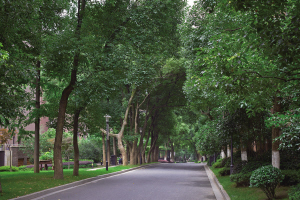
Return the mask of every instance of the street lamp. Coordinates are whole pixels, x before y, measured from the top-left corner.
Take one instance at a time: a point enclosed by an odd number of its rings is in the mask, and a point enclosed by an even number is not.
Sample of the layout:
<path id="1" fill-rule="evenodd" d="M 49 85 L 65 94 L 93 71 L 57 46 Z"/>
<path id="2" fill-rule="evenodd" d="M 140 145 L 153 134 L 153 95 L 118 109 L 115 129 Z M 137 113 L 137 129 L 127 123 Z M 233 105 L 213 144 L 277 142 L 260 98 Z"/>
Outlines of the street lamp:
<path id="1" fill-rule="evenodd" d="M 109 160 L 108 155 L 109 140 L 109 118 L 110 118 L 112 117 L 106 114 L 104 117 L 106 118 L 106 130 L 107 134 L 106 145 L 106 171 L 108 171 L 108 158 Z"/>

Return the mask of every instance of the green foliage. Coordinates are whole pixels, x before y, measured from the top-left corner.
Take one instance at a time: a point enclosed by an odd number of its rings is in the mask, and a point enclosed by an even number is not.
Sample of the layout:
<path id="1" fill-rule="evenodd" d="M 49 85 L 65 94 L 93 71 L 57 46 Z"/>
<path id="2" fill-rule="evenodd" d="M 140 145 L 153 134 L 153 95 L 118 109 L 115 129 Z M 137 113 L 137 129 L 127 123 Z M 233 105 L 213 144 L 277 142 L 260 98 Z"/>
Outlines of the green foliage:
<path id="1" fill-rule="evenodd" d="M 294 150 L 294 148 L 286 148 L 282 150 L 280 150 L 281 159 L 280 160 L 280 169 L 285 170 L 300 170 L 300 156 L 299 152 Z"/>
<path id="2" fill-rule="evenodd" d="M 225 176 L 230 175 L 230 168 L 228 167 L 224 167 L 222 168 L 218 171 L 218 175 L 221 176 Z"/>
<path id="3" fill-rule="evenodd" d="M 249 173 L 243 173 L 231 174 L 230 176 L 230 180 L 231 182 L 235 182 L 237 187 L 241 186 L 243 187 L 245 186 L 249 186 L 250 184 L 250 179 L 252 172 L 247 172 Z"/>
<path id="4" fill-rule="evenodd" d="M 267 165 L 269 166 L 264 166 L 252 172 L 252 174 L 250 180 L 250 187 L 257 187 L 263 190 L 266 195 L 267 195 L 268 199 L 273 199 L 275 196 L 275 189 L 284 178 L 284 176 L 279 169 L 272 166 L 273 165 Z"/>
<path id="5" fill-rule="evenodd" d="M 0 172 L 10 171 L 10 166 L 1 166 L 0 168 Z M 13 172 L 15 172 L 19 171 L 19 168 L 14 166 L 11 166 Z"/>
<path id="6" fill-rule="evenodd" d="M 41 155 L 40 159 L 44 159 L 44 158 L 48 159 L 52 159 L 53 157 L 53 147 L 55 136 L 55 132 L 56 132 L 54 128 L 49 128 L 46 132 L 40 135 L 40 142 L 39 140 L 40 146 L 40 155 Z M 29 158 L 33 158 L 34 148 L 34 137 L 30 135 L 27 135 L 22 141 L 23 145 L 27 148 L 22 148 L 22 150 Z M 70 138 L 70 134 L 72 134 L 68 132 L 64 132 L 63 135 L 62 151 L 64 155 L 72 153 L 72 149 L 73 149 L 71 145 L 72 143 L 72 138 Z"/>
<path id="7" fill-rule="evenodd" d="M 184 63 L 187 71 L 187 79 L 184 87 L 190 107 L 200 111 L 210 119 L 215 121 L 212 126 L 208 127 L 209 131 L 202 131 L 197 135 L 199 149 L 213 153 L 211 149 L 221 147 L 228 143 L 229 136 L 233 135 L 234 146 L 240 145 L 242 135 L 245 144 L 262 136 L 270 140 L 271 134 L 270 129 L 272 125 L 283 128 L 283 134 L 279 137 L 281 148 L 291 148 L 299 152 L 299 79 L 299 47 L 300 42 L 298 29 L 300 12 L 299 11 L 300 5 L 299 1 L 260 1 L 250 0 L 246 1 L 236 0 L 234 1 L 199 1 L 186 16 L 185 21 L 179 27 L 183 47 L 182 54 L 189 62 Z M 268 127 L 266 127 L 266 118 L 270 117 L 269 111 L 272 106 L 275 95 L 282 97 L 281 103 L 283 112 L 278 115 L 272 115 L 268 122 Z"/>
<path id="8" fill-rule="evenodd" d="M 84 165 L 79 165 L 79 168 L 92 168 L 92 164 L 86 164 Z M 71 163 L 70 166 L 66 165 L 63 165 L 63 169 L 73 169 L 74 167 L 73 163 L 72 165 Z"/>
<path id="9" fill-rule="evenodd" d="M 243 173 L 253 172 L 255 170 L 261 167 L 266 166 L 271 164 L 267 162 L 255 161 L 251 161 L 253 162 L 247 162 L 247 164 L 243 166 L 240 172 Z"/>
<path id="10" fill-rule="evenodd" d="M 218 159 L 212 166 L 214 168 L 221 168 L 225 166 L 222 166 L 222 159 Z"/>
<path id="11" fill-rule="evenodd" d="M 300 183 L 300 171 L 292 170 L 281 170 L 281 171 L 284 176 L 284 178 L 282 182 L 281 181 L 281 185 L 289 186 L 291 185 L 295 185 L 299 183 Z"/>
<path id="12" fill-rule="evenodd" d="M 241 172 L 243 168 L 247 165 L 248 162 L 246 161 L 237 161 L 239 162 L 235 162 L 234 165 L 233 170 L 233 174 L 237 174 Z"/>
<path id="13" fill-rule="evenodd" d="M 27 166 L 19 166 L 18 169 L 19 167 L 19 171 L 34 171 L 34 170 L 33 166 L 32 168 L 27 168 Z"/>
<path id="14" fill-rule="evenodd" d="M 93 137 L 88 137 L 88 138 L 80 140 L 78 145 L 80 154 L 79 157 L 81 159 L 90 159 L 95 161 L 93 162 L 100 162 L 98 161 L 102 160 L 102 143 L 99 138 Z"/>
<path id="15" fill-rule="evenodd" d="M 288 194 L 289 194 L 289 200 L 299 200 L 300 198 L 300 184 L 297 185 L 291 188 Z"/>
<path id="16" fill-rule="evenodd" d="M 53 158 L 53 151 L 49 152 L 43 152 L 41 156 L 38 158 L 41 160 L 52 160 Z"/>
<path id="17" fill-rule="evenodd" d="M 222 159 L 221 163 L 221 167 L 226 167 L 224 166 L 229 167 L 230 167 L 231 158 L 230 157 L 226 157 Z"/>
<path id="18" fill-rule="evenodd" d="M 278 113 L 271 116 L 267 121 L 268 126 L 282 127 L 282 133 L 276 140 L 276 141 L 280 141 L 280 148 L 278 149 L 284 150 L 288 150 L 290 151 L 291 149 L 299 154 L 300 148 L 300 137 L 299 133 L 300 125 L 300 108 L 295 108 L 295 109 L 287 111 L 282 114 L 278 114 Z M 290 94 L 294 96 L 290 98 L 294 100 L 290 102 L 288 103 L 297 103 L 293 101 L 297 101 L 298 97 L 298 94 L 292 94 Z"/>

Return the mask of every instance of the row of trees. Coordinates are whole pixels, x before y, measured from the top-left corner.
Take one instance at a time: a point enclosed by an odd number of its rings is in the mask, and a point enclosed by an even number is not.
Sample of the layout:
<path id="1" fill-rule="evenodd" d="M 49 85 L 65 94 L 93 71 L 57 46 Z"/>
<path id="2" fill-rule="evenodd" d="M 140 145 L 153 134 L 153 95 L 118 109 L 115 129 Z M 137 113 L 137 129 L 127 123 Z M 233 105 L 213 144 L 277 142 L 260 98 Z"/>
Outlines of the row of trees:
<path id="1" fill-rule="evenodd" d="M 281 1 L 258 1 L 254 0 L 242 1 L 238 0 L 232 1 L 223 0 L 215 1 L 207 1 L 198 1 L 186 17 L 185 22 L 180 27 L 183 49 L 182 54 L 187 61 L 185 65 L 187 76 L 184 88 L 187 95 L 189 104 L 197 114 L 206 116 L 206 121 L 203 121 L 195 132 L 195 139 L 197 139 L 198 148 L 201 152 L 209 154 L 220 151 L 221 147 L 226 148 L 230 141 L 230 137 L 233 136 L 234 146 L 243 150 L 252 149 L 255 143 L 257 151 L 272 147 L 272 163 L 274 167 L 280 168 L 280 157 L 279 148 L 292 148 L 294 152 L 299 151 L 299 105 L 299 82 L 300 78 L 299 57 L 299 2 L 291 0 Z"/>
<path id="2" fill-rule="evenodd" d="M 175 160 L 174 153 L 187 149 L 199 159 L 201 155 L 220 151 L 220 147 L 225 148 L 232 136 L 235 146 L 245 150 L 255 142 L 257 148 L 263 149 L 272 144 L 272 164 L 279 168 L 279 146 L 299 149 L 299 107 L 298 103 L 299 59 L 299 27 L 299 3 L 293 0 L 279 1 L 229 1 L 225 0 L 199 1 L 189 10 L 184 11 L 185 2 L 180 0 L 166 1 L 155 0 L 151 1 L 112 0 L 100 1 L 85 0 L 71 1 L 37 1 L 29 3 L 25 0 L 21 0 L 17 2 L 1 1 L 1 29 L 0 33 L 1 51 L 1 95 L 0 125 L 12 129 L 18 126 L 21 137 L 27 137 L 29 133 L 23 129 L 28 123 L 36 122 L 35 141 L 35 172 L 38 172 L 39 138 L 39 118 L 43 116 L 50 117 L 49 127 L 56 128 L 54 147 L 55 179 L 63 179 L 62 153 L 61 149 L 64 130 L 73 130 L 74 162 L 73 175 L 78 175 L 79 153 L 77 137 L 79 132 L 97 136 L 106 133 L 104 115 L 108 114 L 112 117 L 110 121 L 110 136 L 116 139 L 118 147 L 123 157 L 123 163 L 137 164 L 140 156 L 148 162 L 153 161 L 158 157 L 160 144 L 172 150 L 171 159 Z M 40 105 L 39 96 L 41 92 L 46 104 Z M 26 93 L 25 87 L 30 87 L 33 93 Z M 25 109 L 30 111 L 29 115 L 24 116 Z"/>
<path id="3" fill-rule="evenodd" d="M 164 125 L 165 113 L 169 113 L 171 108 L 180 105 L 185 105 L 185 99 L 181 89 L 185 78 L 184 68 L 178 64 L 179 36 L 177 26 L 182 20 L 185 2 L 180 0 L 172 1 L 136 1 L 124 0 L 90 1 L 86 0 L 70 1 L 62 0 L 53 2 L 47 0 L 32 2 L 22 0 L 17 2 L 1 1 L 1 29 L 0 33 L 1 51 L 1 81 L 2 85 L 0 125 L 11 129 L 18 128 L 20 137 L 26 138 L 32 134 L 25 131 L 24 127 L 32 122 L 36 122 L 35 139 L 35 172 L 39 173 L 39 118 L 43 116 L 50 117 L 49 127 L 56 128 L 54 147 L 54 179 L 63 179 L 62 150 L 63 130 L 73 130 L 74 162 L 74 168 L 73 175 L 78 175 L 79 153 L 77 137 L 79 132 L 97 135 L 105 125 L 104 114 L 111 114 L 110 126 L 114 128 L 110 135 L 118 139 L 118 145 L 126 165 L 126 151 L 130 151 L 130 164 L 136 164 L 138 154 L 145 156 L 148 141 L 151 146 L 146 160 L 151 161 L 151 153 L 158 155 L 159 136 L 164 134 L 161 130 L 168 131 Z M 39 101 L 41 92 L 45 103 L 41 105 Z M 31 92 L 26 92 L 25 88 L 32 88 Z M 25 115 L 25 110 L 30 111 L 29 115 Z"/>

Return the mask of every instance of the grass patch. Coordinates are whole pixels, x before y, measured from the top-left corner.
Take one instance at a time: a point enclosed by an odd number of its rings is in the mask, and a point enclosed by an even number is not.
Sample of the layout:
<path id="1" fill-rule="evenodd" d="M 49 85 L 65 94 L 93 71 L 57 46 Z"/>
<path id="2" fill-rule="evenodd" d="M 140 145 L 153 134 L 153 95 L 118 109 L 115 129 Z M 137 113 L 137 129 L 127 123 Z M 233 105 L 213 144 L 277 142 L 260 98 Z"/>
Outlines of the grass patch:
<path id="1" fill-rule="evenodd" d="M 132 168 L 138 165 L 132 165 L 124 166 L 120 165 L 115 167 L 109 167 L 107 172 L 105 168 L 101 168 L 97 170 L 91 171 L 87 171 L 87 168 L 79 169 L 79 176 L 73 176 L 73 169 L 64 169 L 64 180 L 54 180 L 53 178 L 54 174 L 53 170 L 44 171 L 44 170 L 37 174 L 32 171 L 7 172 L 1 172 L 0 175 L 2 188 L 3 192 L 0 196 L 0 199 L 3 200 L 14 198 L 32 193 L 43 190 L 73 182 L 88 178 L 89 178 L 105 174 L 119 171 Z"/>
<path id="2" fill-rule="evenodd" d="M 230 177 L 228 176 L 219 176 L 217 175 L 220 169 L 221 168 L 214 168 L 210 167 L 210 168 L 214 173 L 222 186 L 232 200 L 242 200 L 240 199 L 247 200 L 265 200 L 268 198 L 267 197 L 262 190 L 258 188 L 242 187 L 236 187 L 235 183 L 230 181 Z M 289 187 L 285 187 L 281 186 L 276 188 L 276 199 L 288 200 L 288 193 Z"/>

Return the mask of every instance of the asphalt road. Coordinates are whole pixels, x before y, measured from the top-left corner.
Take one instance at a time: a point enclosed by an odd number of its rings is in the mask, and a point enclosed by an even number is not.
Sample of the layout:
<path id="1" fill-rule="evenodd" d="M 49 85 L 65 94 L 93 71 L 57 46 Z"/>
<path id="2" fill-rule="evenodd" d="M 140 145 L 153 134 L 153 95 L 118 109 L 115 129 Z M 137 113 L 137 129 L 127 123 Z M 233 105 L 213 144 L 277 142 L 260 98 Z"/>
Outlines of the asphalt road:
<path id="1" fill-rule="evenodd" d="M 150 166 L 103 179 L 90 182 L 80 186 L 57 191 L 53 194 L 51 193 L 36 199 L 53 200 L 123 200 L 201 200 L 216 199 L 209 180 L 203 165 L 194 163 L 178 163 L 174 164 L 170 163 L 164 163 Z"/>

